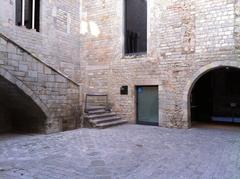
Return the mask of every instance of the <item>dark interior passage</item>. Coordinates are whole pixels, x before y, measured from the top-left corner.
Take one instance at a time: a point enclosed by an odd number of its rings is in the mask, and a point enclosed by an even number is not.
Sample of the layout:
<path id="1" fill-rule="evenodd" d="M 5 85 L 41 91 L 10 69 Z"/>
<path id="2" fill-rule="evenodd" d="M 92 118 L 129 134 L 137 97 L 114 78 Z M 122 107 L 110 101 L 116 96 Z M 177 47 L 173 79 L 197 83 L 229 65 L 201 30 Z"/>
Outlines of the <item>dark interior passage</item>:
<path id="1" fill-rule="evenodd" d="M 37 106 L 33 100 L 20 89 L 15 85 L 10 82 L 4 78 L 0 76 L 0 133 L 7 132 L 19 132 L 28 133 L 26 132 L 40 133 L 44 132 L 45 123 L 46 117 L 42 110 Z"/>
<path id="2" fill-rule="evenodd" d="M 228 67 L 223 67 L 211 71 L 202 76 L 196 83 L 192 90 L 191 97 L 191 117 L 192 121 L 207 122 L 217 122 L 240 123 L 240 70 L 236 68 Z"/>

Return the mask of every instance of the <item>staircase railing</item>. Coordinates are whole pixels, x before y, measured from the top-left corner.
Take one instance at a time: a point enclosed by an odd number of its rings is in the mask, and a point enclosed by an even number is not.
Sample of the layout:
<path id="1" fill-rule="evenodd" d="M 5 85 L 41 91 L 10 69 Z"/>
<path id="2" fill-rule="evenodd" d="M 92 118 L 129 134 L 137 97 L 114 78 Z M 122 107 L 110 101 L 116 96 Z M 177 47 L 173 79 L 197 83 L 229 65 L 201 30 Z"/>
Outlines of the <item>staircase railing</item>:
<path id="1" fill-rule="evenodd" d="M 100 107 L 106 109 L 104 110 L 109 110 L 108 95 L 106 94 L 86 94 L 84 108 L 84 112 L 87 113 L 93 108 L 96 107 Z"/>

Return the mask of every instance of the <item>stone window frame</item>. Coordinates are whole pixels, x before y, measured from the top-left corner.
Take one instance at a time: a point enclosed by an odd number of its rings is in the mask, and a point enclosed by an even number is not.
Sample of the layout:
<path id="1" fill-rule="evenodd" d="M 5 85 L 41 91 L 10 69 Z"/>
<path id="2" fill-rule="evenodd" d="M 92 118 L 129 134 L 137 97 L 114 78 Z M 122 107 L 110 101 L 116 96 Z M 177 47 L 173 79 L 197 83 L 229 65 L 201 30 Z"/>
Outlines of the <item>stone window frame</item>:
<path id="1" fill-rule="evenodd" d="M 121 21 L 122 29 L 122 33 L 121 37 L 122 45 L 122 59 L 128 59 L 143 58 L 147 57 L 149 53 L 150 41 L 149 43 L 150 31 L 150 16 L 151 2 L 153 1 L 149 0 L 146 0 L 147 6 L 147 37 L 147 41 L 146 43 L 147 47 L 146 52 L 134 53 L 125 53 L 125 35 L 126 25 L 125 21 L 126 17 L 125 18 L 126 12 L 125 13 L 126 7 L 126 0 L 122 0 L 121 11 L 122 23 Z"/>
<path id="2" fill-rule="evenodd" d="M 21 24 L 17 24 L 17 4 L 15 0 L 15 8 L 14 12 L 15 18 L 15 25 L 21 27 L 25 27 L 26 29 L 33 30 L 39 32 L 40 32 L 41 17 L 40 13 L 41 15 L 41 8 L 42 10 L 41 6 L 42 4 L 41 0 L 32 0 L 32 10 L 31 8 L 32 14 L 32 19 L 31 26 L 32 26 L 31 28 L 27 28 L 26 24 L 25 23 L 25 4 L 26 0 L 22 0 L 21 6 L 22 4 L 21 11 Z M 39 5 L 38 9 L 39 13 L 38 24 L 39 22 L 39 26 L 37 29 L 36 24 L 37 24 L 35 19 L 36 15 L 36 1 L 39 1 Z"/>

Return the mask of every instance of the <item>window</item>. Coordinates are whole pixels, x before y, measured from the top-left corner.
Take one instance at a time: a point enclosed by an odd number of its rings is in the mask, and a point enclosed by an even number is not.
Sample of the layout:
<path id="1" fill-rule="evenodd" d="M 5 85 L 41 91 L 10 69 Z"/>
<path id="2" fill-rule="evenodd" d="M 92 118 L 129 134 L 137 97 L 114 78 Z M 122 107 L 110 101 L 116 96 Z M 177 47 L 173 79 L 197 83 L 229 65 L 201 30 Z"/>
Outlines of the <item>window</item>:
<path id="1" fill-rule="evenodd" d="M 125 0 L 125 54 L 128 54 L 143 53 L 147 52 L 147 4 L 146 0 Z"/>
<path id="2" fill-rule="evenodd" d="M 39 25 L 40 17 L 40 0 L 16 0 L 16 25 L 19 26 L 24 26 L 28 29 L 34 29 L 39 32 L 40 24 Z"/>

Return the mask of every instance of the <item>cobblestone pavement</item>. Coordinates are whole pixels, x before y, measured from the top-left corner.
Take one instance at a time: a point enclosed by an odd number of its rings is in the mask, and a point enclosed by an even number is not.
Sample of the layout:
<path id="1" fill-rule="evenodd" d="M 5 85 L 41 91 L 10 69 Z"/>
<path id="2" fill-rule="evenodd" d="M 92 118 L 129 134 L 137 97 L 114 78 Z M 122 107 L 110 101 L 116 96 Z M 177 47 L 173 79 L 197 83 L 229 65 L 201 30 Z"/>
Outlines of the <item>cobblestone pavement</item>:
<path id="1" fill-rule="evenodd" d="M 103 130 L 91 129 L 81 129 L 62 133 L 47 135 L 0 135 L 0 179 L 56 179 L 101 178 L 105 179 L 112 178 L 134 179 L 181 178 L 202 178 L 206 179 L 211 178 L 227 178 L 229 179 L 240 178 L 240 128 L 225 129 L 217 128 L 196 128 L 187 130 L 173 129 L 168 129 L 156 127 L 132 125 L 125 125 Z"/>

